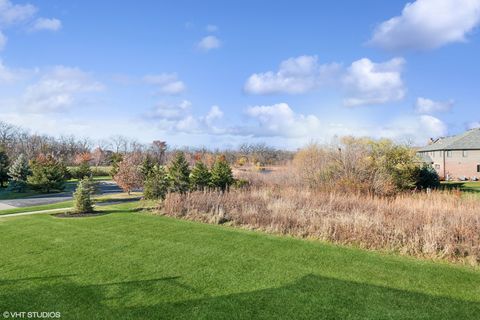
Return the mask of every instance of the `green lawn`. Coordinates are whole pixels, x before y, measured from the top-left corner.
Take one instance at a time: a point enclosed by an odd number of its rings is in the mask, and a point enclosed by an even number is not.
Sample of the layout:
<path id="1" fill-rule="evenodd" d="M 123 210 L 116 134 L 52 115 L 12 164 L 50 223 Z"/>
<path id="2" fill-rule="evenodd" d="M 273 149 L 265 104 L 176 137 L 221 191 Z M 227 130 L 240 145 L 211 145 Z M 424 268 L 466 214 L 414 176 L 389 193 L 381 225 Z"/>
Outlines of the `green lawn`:
<path id="1" fill-rule="evenodd" d="M 55 209 L 64 208 L 68 208 L 73 206 L 73 204 L 72 200 L 68 200 L 70 201 L 58 202 L 60 203 L 42 205 L 26 207 L 21 207 L 3 210 L 0 210 L 0 215 L 28 212 Z"/>
<path id="2" fill-rule="evenodd" d="M 139 204 L 131 203 L 104 208 L 106 215 L 86 218 L 57 218 L 47 215 L 39 215 L 0 219 L 0 311 L 60 311 L 63 319 L 337 319 L 477 319 L 480 312 L 480 270 L 476 269 L 371 252 L 286 237 L 268 235 L 221 226 L 209 225 L 150 215 L 132 210 Z"/>
<path id="3" fill-rule="evenodd" d="M 73 200 L 69 200 L 52 204 L 40 205 L 34 206 L 13 208 L 11 209 L 0 210 L 0 215 L 38 211 L 73 207 Z M 108 196 L 93 197 L 93 201 L 96 203 L 122 201 L 127 201 L 133 198 L 138 198 L 142 193 L 133 193 L 129 196 L 123 192 L 119 194 L 107 195 Z"/>
<path id="4" fill-rule="evenodd" d="M 448 189 L 453 190 L 451 189 L 459 190 L 466 193 L 480 196 L 480 182 L 476 181 L 462 182 L 453 181 L 451 182 L 442 182 L 442 185 L 441 185 L 444 189 Z"/>

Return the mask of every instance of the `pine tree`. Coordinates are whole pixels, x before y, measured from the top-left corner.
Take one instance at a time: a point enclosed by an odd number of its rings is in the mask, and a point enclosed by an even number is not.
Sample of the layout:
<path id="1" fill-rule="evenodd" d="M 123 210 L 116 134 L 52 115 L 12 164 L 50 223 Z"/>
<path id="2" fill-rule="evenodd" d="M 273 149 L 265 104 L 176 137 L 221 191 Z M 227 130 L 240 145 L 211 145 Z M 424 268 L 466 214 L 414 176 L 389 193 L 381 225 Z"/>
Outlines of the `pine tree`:
<path id="1" fill-rule="evenodd" d="M 92 187 L 92 182 L 90 178 L 85 178 L 80 180 L 74 193 L 74 205 L 75 213 L 84 213 L 93 212 L 93 204 L 91 199 Z"/>
<path id="2" fill-rule="evenodd" d="M 0 187 L 4 187 L 4 183 L 8 182 L 9 177 L 8 174 L 9 160 L 7 155 L 4 149 L 0 146 Z"/>
<path id="3" fill-rule="evenodd" d="M 24 154 L 20 154 L 19 156 L 10 167 L 8 174 L 10 178 L 9 187 L 12 190 L 16 192 L 24 192 L 26 188 L 27 184 L 27 179 L 31 172 L 27 159 Z"/>
<path id="4" fill-rule="evenodd" d="M 154 170 L 155 164 L 151 157 L 148 155 L 147 154 L 144 158 L 140 167 L 140 171 L 144 177 L 145 180 L 149 175 Z"/>
<path id="5" fill-rule="evenodd" d="M 223 155 L 217 159 L 212 168 L 211 173 L 211 180 L 212 186 L 218 188 L 223 192 L 228 191 L 229 187 L 234 183 L 233 175 L 230 166 Z"/>
<path id="6" fill-rule="evenodd" d="M 202 191 L 209 187 L 211 178 L 211 174 L 209 171 L 207 166 L 201 161 L 197 161 L 190 174 L 190 185 L 192 190 L 200 190 Z"/>
<path id="7" fill-rule="evenodd" d="M 169 185 L 169 179 L 166 171 L 164 167 L 159 165 L 155 165 L 150 172 L 147 177 L 144 183 L 144 195 L 145 199 L 164 199 L 168 191 Z"/>
<path id="8" fill-rule="evenodd" d="M 56 159 L 50 155 L 47 156 L 41 155 L 31 162 L 31 167 L 32 173 L 27 180 L 33 189 L 36 189 L 48 193 L 52 191 L 60 191 L 64 189 L 65 182 L 65 178 L 67 171 L 66 166 L 60 161 Z"/>
<path id="9" fill-rule="evenodd" d="M 168 175 L 170 182 L 170 191 L 175 192 L 186 193 L 189 189 L 189 178 L 190 172 L 189 168 L 188 163 L 183 152 L 177 152 L 168 169 Z"/>

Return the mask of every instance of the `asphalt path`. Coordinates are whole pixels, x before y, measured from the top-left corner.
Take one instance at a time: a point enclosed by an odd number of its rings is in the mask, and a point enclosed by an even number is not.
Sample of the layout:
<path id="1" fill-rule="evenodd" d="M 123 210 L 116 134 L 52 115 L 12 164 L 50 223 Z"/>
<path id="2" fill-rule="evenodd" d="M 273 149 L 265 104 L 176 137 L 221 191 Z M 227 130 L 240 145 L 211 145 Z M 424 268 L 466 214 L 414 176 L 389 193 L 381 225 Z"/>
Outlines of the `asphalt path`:
<path id="1" fill-rule="evenodd" d="M 4 200 L 0 200 L 0 210 L 41 205 L 53 204 L 56 203 L 71 200 L 73 199 L 73 192 L 62 192 L 64 193 L 49 194 L 39 195 L 18 199 Z M 102 195 L 123 192 L 114 181 L 100 181 L 98 184 L 98 195 Z"/>

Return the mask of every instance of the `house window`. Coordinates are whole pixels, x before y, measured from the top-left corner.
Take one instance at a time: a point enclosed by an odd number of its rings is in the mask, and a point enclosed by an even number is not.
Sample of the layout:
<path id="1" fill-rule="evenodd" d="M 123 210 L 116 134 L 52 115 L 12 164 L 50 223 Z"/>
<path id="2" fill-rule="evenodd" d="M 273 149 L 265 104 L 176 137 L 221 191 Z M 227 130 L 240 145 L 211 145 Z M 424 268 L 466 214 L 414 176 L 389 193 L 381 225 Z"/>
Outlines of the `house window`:
<path id="1" fill-rule="evenodd" d="M 447 151 L 447 157 L 452 157 L 452 151 L 448 150 L 450 151 Z"/>
<path id="2" fill-rule="evenodd" d="M 478 164 L 477 167 L 477 172 L 480 173 L 480 164 Z"/>
<path id="3" fill-rule="evenodd" d="M 435 168 L 436 170 L 440 170 L 440 165 L 439 164 L 435 164 Z"/>
<path id="4" fill-rule="evenodd" d="M 464 157 L 468 157 L 468 151 L 467 150 L 463 150 L 462 152 L 462 156 Z"/>

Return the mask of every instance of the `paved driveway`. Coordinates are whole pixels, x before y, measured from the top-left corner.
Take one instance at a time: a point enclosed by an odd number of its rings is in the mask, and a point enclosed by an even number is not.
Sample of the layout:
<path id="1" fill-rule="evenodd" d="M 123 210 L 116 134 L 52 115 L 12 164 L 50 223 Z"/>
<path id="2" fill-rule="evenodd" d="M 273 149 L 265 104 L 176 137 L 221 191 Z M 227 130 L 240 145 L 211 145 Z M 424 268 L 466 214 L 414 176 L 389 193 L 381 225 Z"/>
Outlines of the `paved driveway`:
<path id="1" fill-rule="evenodd" d="M 41 205 L 52 204 L 65 201 L 71 200 L 73 198 L 71 192 L 66 192 L 62 193 L 52 194 L 39 195 L 20 199 L 4 200 L 0 200 L 0 210 L 10 209 L 17 207 L 25 207 Z M 123 192 L 114 182 L 110 181 L 102 181 L 98 183 L 99 192 L 97 193 L 101 195 L 104 194 L 118 193 Z"/>

